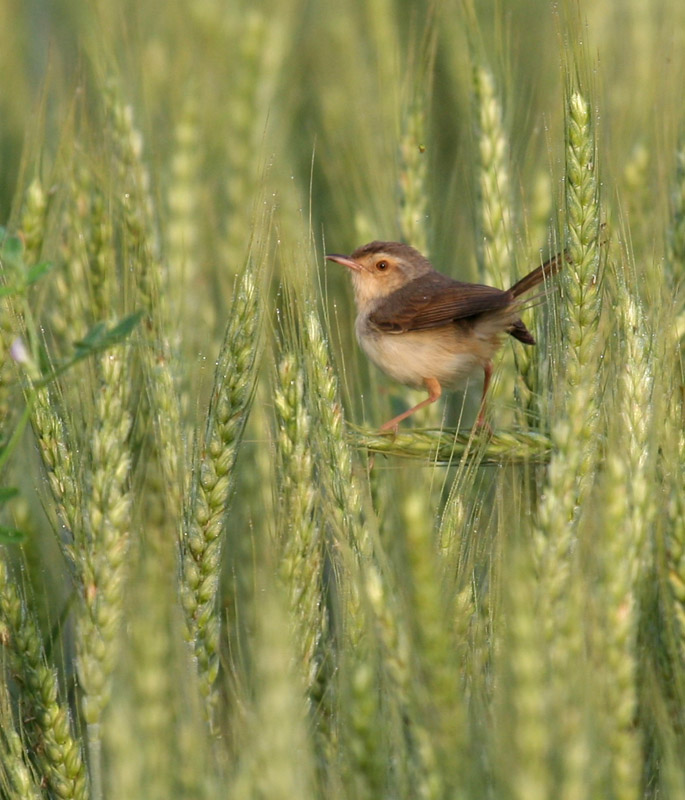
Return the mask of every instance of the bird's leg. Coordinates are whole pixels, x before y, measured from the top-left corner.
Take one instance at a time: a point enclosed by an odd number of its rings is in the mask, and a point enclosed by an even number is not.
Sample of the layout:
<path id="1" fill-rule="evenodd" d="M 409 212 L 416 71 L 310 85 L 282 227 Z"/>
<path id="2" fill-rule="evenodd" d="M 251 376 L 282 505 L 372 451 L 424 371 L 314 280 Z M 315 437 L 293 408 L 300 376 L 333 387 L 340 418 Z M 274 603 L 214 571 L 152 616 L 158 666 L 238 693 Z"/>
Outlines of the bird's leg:
<path id="1" fill-rule="evenodd" d="M 429 397 L 419 403 L 410 409 L 398 415 L 381 426 L 380 431 L 392 431 L 396 434 L 399 423 L 411 415 L 418 410 L 437 401 L 441 395 L 441 386 L 437 379 L 433 378 L 425 378 L 423 382 L 426 388 L 429 393 Z"/>
<path id="2" fill-rule="evenodd" d="M 491 361 L 487 361 L 484 366 L 484 381 L 480 408 L 476 423 L 476 428 L 485 428 L 491 432 L 491 428 L 485 419 L 485 404 L 487 391 L 489 386 L 493 370 L 492 363 Z"/>

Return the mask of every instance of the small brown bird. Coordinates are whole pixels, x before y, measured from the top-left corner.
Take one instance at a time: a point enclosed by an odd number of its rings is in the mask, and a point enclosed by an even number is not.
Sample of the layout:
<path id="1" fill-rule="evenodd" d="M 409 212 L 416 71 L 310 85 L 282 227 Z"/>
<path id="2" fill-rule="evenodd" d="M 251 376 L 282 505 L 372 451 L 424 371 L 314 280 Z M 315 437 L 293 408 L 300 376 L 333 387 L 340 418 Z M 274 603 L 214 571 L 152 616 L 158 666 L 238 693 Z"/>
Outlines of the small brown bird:
<path id="1" fill-rule="evenodd" d="M 485 425 L 485 399 L 492 373 L 492 360 L 506 332 L 526 345 L 534 345 L 535 340 L 519 316 L 523 301 L 521 296 L 558 271 L 563 260 L 560 255 L 555 256 L 518 281 L 508 290 L 457 281 L 435 270 L 429 260 L 411 246 L 395 242 L 374 241 L 357 249 L 349 256 L 330 254 L 325 258 L 348 267 L 351 272 L 358 315 L 355 326 L 358 341 L 371 360 L 391 377 L 402 384 L 428 390 L 429 397 L 385 423 L 380 429 L 396 431 L 400 422 L 418 410 L 436 401 L 444 388 L 454 388 L 480 366 L 484 372 L 484 384 L 477 426 Z"/>

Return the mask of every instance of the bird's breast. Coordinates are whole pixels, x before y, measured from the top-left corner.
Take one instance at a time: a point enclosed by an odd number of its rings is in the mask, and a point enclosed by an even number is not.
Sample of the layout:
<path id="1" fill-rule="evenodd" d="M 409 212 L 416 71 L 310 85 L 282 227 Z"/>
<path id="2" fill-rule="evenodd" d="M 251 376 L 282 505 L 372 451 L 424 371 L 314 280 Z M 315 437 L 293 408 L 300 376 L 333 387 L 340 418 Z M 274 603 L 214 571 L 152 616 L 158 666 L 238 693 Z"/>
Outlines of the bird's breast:
<path id="1" fill-rule="evenodd" d="M 457 387 L 476 369 L 490 360 L 499 345 L 499 336 L 480 337 L 471 325 L 452 324 L 428 330 L 391 333 L 380 331 L 370 324 L 366 316 L 360 314 L 356 323 L 356 335 L 362 348 L 370 359 L 389 376 L 400 383 L 420 388 L 427 377 L 437 379 L 444 388 Z"/>

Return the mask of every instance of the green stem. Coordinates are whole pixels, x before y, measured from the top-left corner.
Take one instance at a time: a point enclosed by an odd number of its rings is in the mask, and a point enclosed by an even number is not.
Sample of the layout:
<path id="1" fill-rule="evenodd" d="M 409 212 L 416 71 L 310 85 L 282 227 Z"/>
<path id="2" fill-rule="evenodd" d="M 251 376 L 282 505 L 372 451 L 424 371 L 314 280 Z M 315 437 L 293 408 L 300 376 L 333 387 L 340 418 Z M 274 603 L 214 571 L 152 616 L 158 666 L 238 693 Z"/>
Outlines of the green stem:
<path id="1" fill-rule="evenodd" d="M 102 772 L 102 744 L 100 726 L 100 722 L 87 724 L 87 730 L 90 783 L 91 795 L 90 800 L 103 800 Z"/>
<path id="2" fill-rule="evenodd" d="M 32 402 L 28 401 L 26 406 L 19 421 L 6 446 L 0 452 L 0 472 L 1 472 L 17 445 L 29 420 L 32 408 Z"/>

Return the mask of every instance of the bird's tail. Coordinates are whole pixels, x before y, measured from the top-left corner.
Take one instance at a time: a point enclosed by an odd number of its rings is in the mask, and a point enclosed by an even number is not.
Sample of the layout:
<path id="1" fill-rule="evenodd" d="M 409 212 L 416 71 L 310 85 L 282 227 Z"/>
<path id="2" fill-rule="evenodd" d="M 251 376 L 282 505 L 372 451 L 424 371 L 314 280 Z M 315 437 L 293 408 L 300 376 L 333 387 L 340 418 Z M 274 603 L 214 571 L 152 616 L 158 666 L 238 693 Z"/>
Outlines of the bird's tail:
<path id="1" fill-rule="evenodd" d="M 568 257 L 565 251 L 555 255 L 515 283 L 510 290 L 512 294 L 516 297 L 520 296 L 554 275 L 559 271 Z"/>

